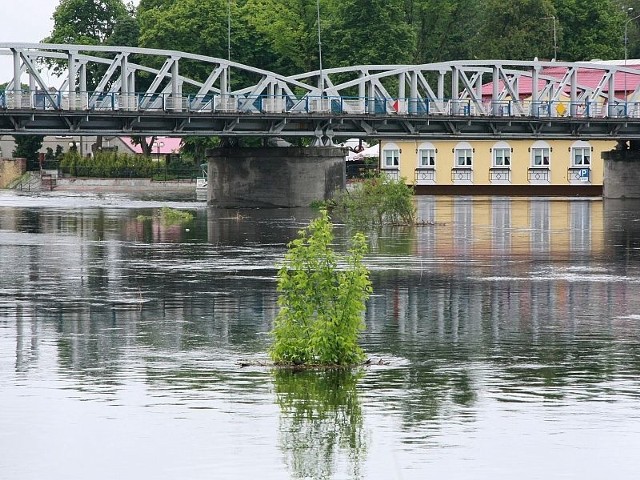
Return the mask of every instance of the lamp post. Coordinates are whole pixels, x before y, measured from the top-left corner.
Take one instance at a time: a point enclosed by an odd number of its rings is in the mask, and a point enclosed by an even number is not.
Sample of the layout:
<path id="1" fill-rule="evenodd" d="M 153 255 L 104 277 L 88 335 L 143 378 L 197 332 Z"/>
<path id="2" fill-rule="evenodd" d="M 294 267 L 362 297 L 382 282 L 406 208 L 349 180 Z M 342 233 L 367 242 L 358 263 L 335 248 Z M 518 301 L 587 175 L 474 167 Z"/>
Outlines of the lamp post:
<path id="1" fill-rule="evenodd" d="M 627 66 L 628 52 L 628 27 L 630 23 L 638 18 L 640 18 L 640 14 L 636 15 L 636 16 L 629 18 L 625 21 L 624 30 L 624 64 L 625 70 Z M 625 111 L 626 115 L 627 90 L 627 74 L 628 73 L 624 72 L 624 89 Z M 627 9 L 627 13 L 631 13 L 633 10 L 632 6 Z"/>
<path id="2" fill-rule="evenodd" d="M 557 58 L 557 36 L 556 21 L 556 17 L 554 16 L 550 16 L 542 18 L 542 20 L 552 20 L 553 24 L 553 47 L 554 51 L 553 60 L 555 61 Z"/>
<path id="3" fill-rule="evenodd" d="M 227 7 L 228 7 L 227 12 L 228 27 L 227 50 L 228 57 L 227 59 L 230 64 L 231 57 L 231 0 L 228 0 Z M 230 65 L 227 68 L 227 82 L 228 88 L 230 91 Z"/>
<path id="4" fill-rule="evenodd" d="M 324 88 L 323 70 L 322 59 L 321 35 L 320 18 L 320 0 L 317 0 L 317 17 L 318 39 L 319 65 L 320 79 L 320 94 L 322 95 Z"/>

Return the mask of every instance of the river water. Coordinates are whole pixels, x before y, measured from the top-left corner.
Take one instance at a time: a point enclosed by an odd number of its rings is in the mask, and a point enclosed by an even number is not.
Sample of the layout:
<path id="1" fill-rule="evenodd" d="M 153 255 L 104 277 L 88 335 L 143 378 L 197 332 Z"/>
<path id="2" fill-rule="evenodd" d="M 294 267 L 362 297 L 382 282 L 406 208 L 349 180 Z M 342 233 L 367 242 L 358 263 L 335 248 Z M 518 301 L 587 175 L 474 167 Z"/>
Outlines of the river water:
<path id="1" fill-rule="evenodd" d="M 368 305 L 362 343 L 373 365 L 349 372 L 279 372 L 263 366 L 276 307 L 275 274 L 287 244 L 315 213 L 310 210 L 212 210 L 196 198 L 61 192 L 26 195 L 0 191 L 0 479 L 316 479 L 448 479 L 636 478 L 640 467 L 640 235 L 640 203 L 594 199 L 525 199 L 462 197 L 420 197 L 415 200 L 423 225 L 410 229 L 384 229 L 371 236 L 372 251 L 367 258 L 375 291 Z M 191 210 L 195 220 L 186 226 L 165 226 L 156 215 L 163 206 Z M 337 248 L 344 248 L 347 231 L 336 227 Z"/>

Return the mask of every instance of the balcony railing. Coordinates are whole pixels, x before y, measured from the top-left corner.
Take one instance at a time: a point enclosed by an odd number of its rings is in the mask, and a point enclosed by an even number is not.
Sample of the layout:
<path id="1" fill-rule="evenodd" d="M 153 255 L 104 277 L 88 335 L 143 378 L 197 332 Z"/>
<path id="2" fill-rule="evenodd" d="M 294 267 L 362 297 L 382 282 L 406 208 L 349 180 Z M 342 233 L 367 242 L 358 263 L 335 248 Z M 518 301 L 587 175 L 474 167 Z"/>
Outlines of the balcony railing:
<path id="1" fill-rule="evenodd" d="M 381 172 L 386 175 L 391 179 L 396 181 L 400 179 L 400 173 L 399 169 L 395 168 L 385 168 L 381 169 Z"/>
<path id="2" fill-rule="evenodd" d="M 415 169 L 414 179 L 416 184 L 420 185 L 421 184 L 430 184 L 435 183 L 435 176 L 436 172 L 433 167 L 419 167 Z"/>
<path id="3" fill-rule="evenodd" d="M 458 167 L 454 167 L 451 171 L 451 179 L 453 183 L 471 183 L 473 180 L 473 170 L 467 167 L 463 168 Z"/>
<path id="4" fill-rule="evenodd" d="M 583 167 L 577 166 L 568 168 L 567 177 L 569 183 L 577 183 L 575 184 L 590 183 L 591 181 L 591 171 L 590 167 Z"/>
<path id="5" fill-rule="evenodd" d="M 489 179 L 491 183 L 510 183 L 511 179 L 511 172 L 510 168 L 506 167 L 494 167 L 489 169 Z"/>
<path id="6" fill-rule="evenodd" d="M 528 170 L 528 179 L 529 183 L 550 183 L 550 169 L 547 167 L 530 167 Z"/>

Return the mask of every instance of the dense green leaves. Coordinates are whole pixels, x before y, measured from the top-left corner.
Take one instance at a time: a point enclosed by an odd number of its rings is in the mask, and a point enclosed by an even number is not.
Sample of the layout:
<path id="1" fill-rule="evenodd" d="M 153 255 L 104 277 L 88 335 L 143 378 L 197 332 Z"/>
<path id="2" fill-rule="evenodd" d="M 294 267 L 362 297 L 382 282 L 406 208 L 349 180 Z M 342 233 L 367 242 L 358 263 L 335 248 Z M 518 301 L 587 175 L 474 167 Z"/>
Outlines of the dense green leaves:
<path id="1" fill-rule="evenodd" d="M 371 291 L 368 270 L 363 264 L 363 256 L 367 249 L 364 234 L 354 235 L 347 257 L 342 258 L 332 249 L 333 227 L 324 209 L 320 217 L 310 223 L 307 228 L 299 232 L 299 237 L 290 243 L 284 264 L 278 273 L 279 309 L 273 331 L 274 343 L 270 351 L 271 356 L 275 363 L 325 365 L 351 365 L 361 361 L 365 355 L 358 343 L 359 332 L 364 328 L 363 315 L 366 301 Z"/>
<path id="2" fill-rule="evenodd" d="M 43 41 L 50 43 L 69 43 L 95 45 L 104 43 L 113 32 L 116 25 L 121 18 L 130 16 L 122 0 L 61 0 L 53 15 L 54 28 L 50 36 Z"/>
<path id="3" fill-rule="evenodd" d="M 473 59 L 510 59 L 523 60 L 552 58 L 556 48 L 558 60 L 621 59 L 624 55 L 624 31 L 627 26 L 629 59 L 640 55 L 639 19 L 633 19 L 640 10 L 640 0 L 524 0 L 516 2 L 508 0 L 319 0 L 323 68 L 364 64 L 404 64 Z M 58 43 L 119 44 L 185 51 L 222 58 L 228 58 L 230 39 L 232 60 L 284 74 L 291 74 L 318 69 L 319 63 L 318 13 L 316 0 L 141 0 L 135 12 L 129 11 L 122 0 L 61 0 L 54 14 L 54 30 L 45 41 Z M 198 78 L 207 75 L 197 64 L 182 62 L 182 73 Z"/>
<path id="4" fill-rule="evenodd" d="M 479 35 L 484 41 L 480 46 L 483 56 L 490 58 L 502 58 L 530 60 L 536 57 L 551 59 L 553 55 L 552 17 L 555 13 L 552 0 L 520 0 L 516 2 L 509 0 L 485 0 L 484 22 L 481 23 Z"/>
<path id="5" fill-rule="evenodd" d="M 14 137 L 16 147 L 12 154 L 14 158 L 25 158 L 27 161 L 27 170 L 36 170 L 39 168 L 38 153 L 42 146 L 44 137 L 39 135 L 20 135 Z"/>
<path id="6" fill-rule="evenodd" d="M 384 174 L 367 177 L 361 182 L 354 185 L 353 189 L 345 191 L 334 199 L 332 205 L 336 213 L 342 217 L 348 223 L 357 228 L 364 229 L 374 226 L 380 226 L 386 224 L 399 224 L 412 225 L 415 221 L 415 207 L 413 201 L 413 189 L 407 186 L 404 180 L 395 180 Z"/>
<path id="7" fill-rule="evenodd" d="M 144 156 L 137 156 L 114 152 L 97 152 L 94 158 L 87 157 L 83 157 L 78 153 L 76 149 L 71 149 L 69 152 L 65 153 L 61 161 L 60 166 L 61 170 L 65 173 L 75 176 L 106 178 L 148 178 L 152 176 L 156 169 L 152 159 Z"/>

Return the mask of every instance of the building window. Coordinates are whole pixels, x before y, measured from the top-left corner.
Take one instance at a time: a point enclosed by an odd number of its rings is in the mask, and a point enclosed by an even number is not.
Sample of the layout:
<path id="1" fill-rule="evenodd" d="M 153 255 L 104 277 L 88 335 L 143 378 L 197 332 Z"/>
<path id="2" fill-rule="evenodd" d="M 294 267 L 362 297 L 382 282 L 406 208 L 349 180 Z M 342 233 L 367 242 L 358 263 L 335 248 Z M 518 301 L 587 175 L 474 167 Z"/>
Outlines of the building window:
<path id="1" fill-rule="evenodd" d="M 383 153 L 383 168 L 397 168 L 399 165 L 399 157 L 400 153 L 399 149 L 385 149 Z"/>
<path id="2" fill-rule="evenodd" d="M 493 148 L 493 161 L 495 167 L 510 167 L 511 161 L 511 148 Z"/>
<path id="3" fill-rule="evenodd" d="M 436 159 L 436 152 L 435 148 L 422 148 L 418 150 L 418 167 L 425 168 L 434 168 Z"/>
<path id="4" fill-rule="evenodd" d="M 576 167 L 586 167 L 590 166 L 591 158 L 591 147 L 573 147 L 572 152 L 572 165 Z"/>
<path id="5" fill-rule="evenodd" d="M 455 151 L 455 167 L 458 168 L 472 167 L 472 148 L 457 148 Z"/>
<path id="6" fill-rule="evenodd" d="M 550 147 L 537 147 L 532 149 L 532 167 L 548 168 L 550 164 Z"/>

